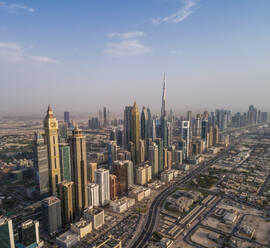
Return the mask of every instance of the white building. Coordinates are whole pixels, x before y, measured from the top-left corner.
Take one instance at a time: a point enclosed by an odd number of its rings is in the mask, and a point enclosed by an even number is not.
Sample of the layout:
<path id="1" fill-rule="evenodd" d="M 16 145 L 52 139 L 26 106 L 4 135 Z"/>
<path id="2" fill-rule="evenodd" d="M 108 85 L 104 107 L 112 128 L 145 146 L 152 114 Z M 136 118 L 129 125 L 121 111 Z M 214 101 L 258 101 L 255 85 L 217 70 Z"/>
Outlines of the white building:
<path id="1" fill-rule="evenodd" d="M 123 198 L 113 201 L 110 202 L 110 206 L 113 211 L 116 212 L 120 213 L 125 212 L 129 208 L 133 206 L 134 206 L 135 202 L 135 199 L 131 198 L 123 197 Z"/>
<path id="2" fill-rule="evenodd" d="M 100 168 L 102 169 L 97 169 L 95 172 L 95 181 L 99 186 L 99 201 L 102 206 L 106 205 L 109 202 L 110 198 L 110 194 L 109 177 L 109 170 L 104 169 Z"/>
<path id="3" fill-rule="evenodd" d="M 89 183 L 87 187 L 88 193 L 88 206 L 91 207 L 98 207 L 100 205 L 99 196 L 99 185 L 95 183 Z"/>

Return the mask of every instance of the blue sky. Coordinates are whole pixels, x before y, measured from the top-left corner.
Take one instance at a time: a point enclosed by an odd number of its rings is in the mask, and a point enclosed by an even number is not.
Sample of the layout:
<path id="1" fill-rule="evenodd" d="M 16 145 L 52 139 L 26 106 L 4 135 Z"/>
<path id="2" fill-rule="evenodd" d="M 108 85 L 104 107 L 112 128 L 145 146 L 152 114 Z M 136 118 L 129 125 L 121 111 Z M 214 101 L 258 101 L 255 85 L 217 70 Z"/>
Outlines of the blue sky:
<path id="1" fill-rule="evenodd" d="M 168 106 L 177 111 L 182 111 L 187 109 L 200 110 L 206 108 L 225 107 L 235 110 L 244 110 L 250 102 L 265 110 L 270 110 L 269 96 L 270 88 L 270 0 L 113 0 L 51 0 L 7 1 L 0 0 L 0 113 L 16 114 L 21 113 L 34 114 L 43 113 L 50 102 L 59 114 L 66 109 L 78 113 L 94 113 L 104 105 L 108 105 L 112 112 L 121 112 L 125 105 L 132 104 L 135 99 L 139 105 L 149 105 L 156 111 L 160 109 L 163 71 L 167 72 L 167 92 Z"/>

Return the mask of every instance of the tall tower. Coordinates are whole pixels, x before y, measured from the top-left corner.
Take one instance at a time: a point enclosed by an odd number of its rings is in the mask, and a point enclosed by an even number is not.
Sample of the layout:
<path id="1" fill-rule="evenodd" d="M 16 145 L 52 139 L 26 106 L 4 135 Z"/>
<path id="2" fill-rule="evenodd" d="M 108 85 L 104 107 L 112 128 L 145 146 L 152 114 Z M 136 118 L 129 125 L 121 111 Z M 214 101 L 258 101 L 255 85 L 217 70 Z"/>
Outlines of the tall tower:
<path id="1" fill-rule="evenodd" d="M 164 72 L 163 87 L 162 101 L 161 114 L 161 129 L 160 131 L 161 137 L 163 141 L 164 146 L 167 147 L 168 145 L 168 134 L 167 123 L 166 106 L 166 76 Z"/>
<path id="2" fill-rule="evenodd" d="M 139 161 L 140 153 L 139 138 L 140 140 L 140 131 L 139 114 L 138 107 L 136 103 L 135 101 L 132 110 L 132 142 L 134 143 L 135 149 L 135 163 L 136 165 Z"/>
<path id="3" fill-rule="evenodd" d="M 72 179 L 75 183 L 75 201 L 76 211 L 80 211 L 87 207 L 88 205 L 87 181 L 87 169 L 86 146 L 86 137 L 82 134 L 82 130 L 77 127 L 79 126 L 76 126 L 73 131 L 72 134 L 73 135 L 69 138 L 69 142 L 71 151 L 71 177 Z"/>
<path id="4" fill-rule="evenodd" d="M 34 147 L 33 151 L 34 155 L 33 157 L 35 172 L 35 176 L 36 188 L 38 191 L 40 196 L 48 196 L 50 191 L 49 184 L 49 174 L 48 157 L 48 153 L 47 146 L 45 145 L 43 136 L 38 132 L 35 135 Z"/>
<path id="5" fill-rule="evenodd" d="M 124 112 L 124 145 L 125 149 L 127 149 L 131 140 L 132 132 L 132 106 L 126 106 Z"/>
<path id="6" fill-rule="evenodd" d="M 95 181 L 99 186 L 99 196 L 100 204 L 103 206 L 107 204 L 109 202 L 110 198 L 110 192 L 109 175 L 109 170 L 107 170 L 100 168 L 95 171 Z"/>
<path id="7" fill-rule="evenodd" d="M 74 219 L 75 205 L 74 196 L 75 198 L 74 182 L 70 181 L 62 181 L 62 182 L 58 184 L 59 190 L 59 198 L 61 201 L 61 205 L 62 221 L 63 225 L 65 225 L 73 221 Z"/>
<path id="8" fill-rule="evenodd" d="M 57 185 L 61 180 L 60 162 L 59 155 L 58 131 L 58 123 L 56 119 L 53 115 L 53 113 L 52 109 L 49 104 L 47 114 L 44 120 L 45 137 L 45 141 L 47 145 L 48 152 L 49 172 L 50 186 L 51 192 L 53 195 L 57 195 Z"/>
<path id="9" fill-rule="evenodd" d="M 148 113 L 145 107 L 143 107 L 141 114 L 141 139 L 146 140 L 147 140 L 148 136 Z"/>
<path id="10" fill-rule="evenodd" d="M 163 88 L 162 101 L 161 114 L 161 118 L 166 116 L 166 75 L 164 72 L 163 84 Z"/>

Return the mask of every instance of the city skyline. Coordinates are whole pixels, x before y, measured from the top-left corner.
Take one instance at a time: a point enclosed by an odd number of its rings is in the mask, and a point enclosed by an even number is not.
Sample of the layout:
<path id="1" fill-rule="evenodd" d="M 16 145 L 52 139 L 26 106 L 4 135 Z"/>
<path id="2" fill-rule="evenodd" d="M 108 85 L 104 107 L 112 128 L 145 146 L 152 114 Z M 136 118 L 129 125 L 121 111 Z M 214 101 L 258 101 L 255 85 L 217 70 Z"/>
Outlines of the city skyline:
<path id="1" fill-rule="evenodd" d="M 162 77 L 165 70 L 167 77 L 167 111 L 171 108 L 177 113 L 188 109 L 195 110 L 211 109 L 214 104 L 216 108 L 223 108 L 241 111 L 251 103 L 266 111 L 270 109 L 267 99 L 269 72 L 268 58 L 269 54 L 269 33 L 267 25 L 269 21 L 268 10 L 270 6 L 269 1 L 228 1 L 224 2 L 191 0 L 156 1 L 150 0 L 131 2 L 117 1 L 113 3 L 104 1 L 93 1 L 89 2 L 73 1 L 65 5 L 51 1 L 44 3 L 37 1 L 10 1 L 8 3 L 0 1 L 0 63 L 1 83 L 0 102 L 1 107 L 0 115 L 18 115 L 22 112 L 26 115 L 37 115 L 51 102 L 57 114 L 66 110 L 82 114 L 93 113 L 105 106 L 109 106 L 112 113 L 121 113 L 124 105 L 132 105 L 135 100 L 140 108 L 149 105 L 154 112 L 158 112 L 160 108 Z"/>

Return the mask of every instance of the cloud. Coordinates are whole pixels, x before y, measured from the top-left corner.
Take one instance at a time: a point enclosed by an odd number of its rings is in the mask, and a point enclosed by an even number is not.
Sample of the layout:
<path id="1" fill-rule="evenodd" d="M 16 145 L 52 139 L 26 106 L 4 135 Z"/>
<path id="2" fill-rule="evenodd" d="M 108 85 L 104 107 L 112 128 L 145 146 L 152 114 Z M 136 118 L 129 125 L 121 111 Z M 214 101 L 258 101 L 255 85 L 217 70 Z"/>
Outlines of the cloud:
<path id="1" fill-rule="evenodd" d="M 52 58 L 46 56 L 28 55 L 24 50 L 21 45 L 15 42 L 0 42 L 0 59 L 13 63 L 29 62 L 50 63 L 58 63 L 58 61 Z"/>
<path id="2" fill-rule="evenodd" d="M 176 24 L 183 21 L 184 20 L 192 14 L 194 10 L 194 8 L 197 4 L 199 0 L 184 0 L 184 4 L 183 7 L 174 13 L 168 16 L 164 17 L 157 17 L 159 18 L 152 19 L 152 23 L 158 25 L 163 23 L 167 23 Z"/>
<path id="3" fill-rule="evenodd" d="M 29 58 L 33 59 L 35 61 L 45 63 L 58 63 L 58 61 L 52 58 L 45 56 L 29 56 Z"/>
<path id="4" fill-rule="evenodd" d="M 29 12 L 33 12 L 36 10 L 33 8 L 29 7 L 25 5 L 19 4 L 8 4 L 5 2 L 0 2 L 0 8 L 6 9 L 5 10 L 10 12 L 14 12 L 22 10 Z"/>
<path id="5" fill-rule="evenodd" d="M 106 44 L 106 48 L 104 51 L 105 54 L 109 56 L 115 57 L 122 58 L 144 54 L 150 53 L 153 51 L 149 48 L 144 46 L 140 41 L 136 40 L 125 40 L 120 42 L 108 43 Z"/>
<path id="6" fill-rule="evenodd" d="M 20 50 L 21 48 L 17 43 L 11 42 L 5 42 L 7 43 L 0 42 L 0 49 L 5 49 L 16 50 Z"/>
<path id="7" fill-rule="evenodd" d="M 135 31 L 133 32 L 117 33 L 111 33 L 107 34 L 107 37 L 112 38 L 116 37 L 122 39 L 130 39 L 138 37 L 142 37 L 144 36 L 144 32 L 139 31 Z"/>

